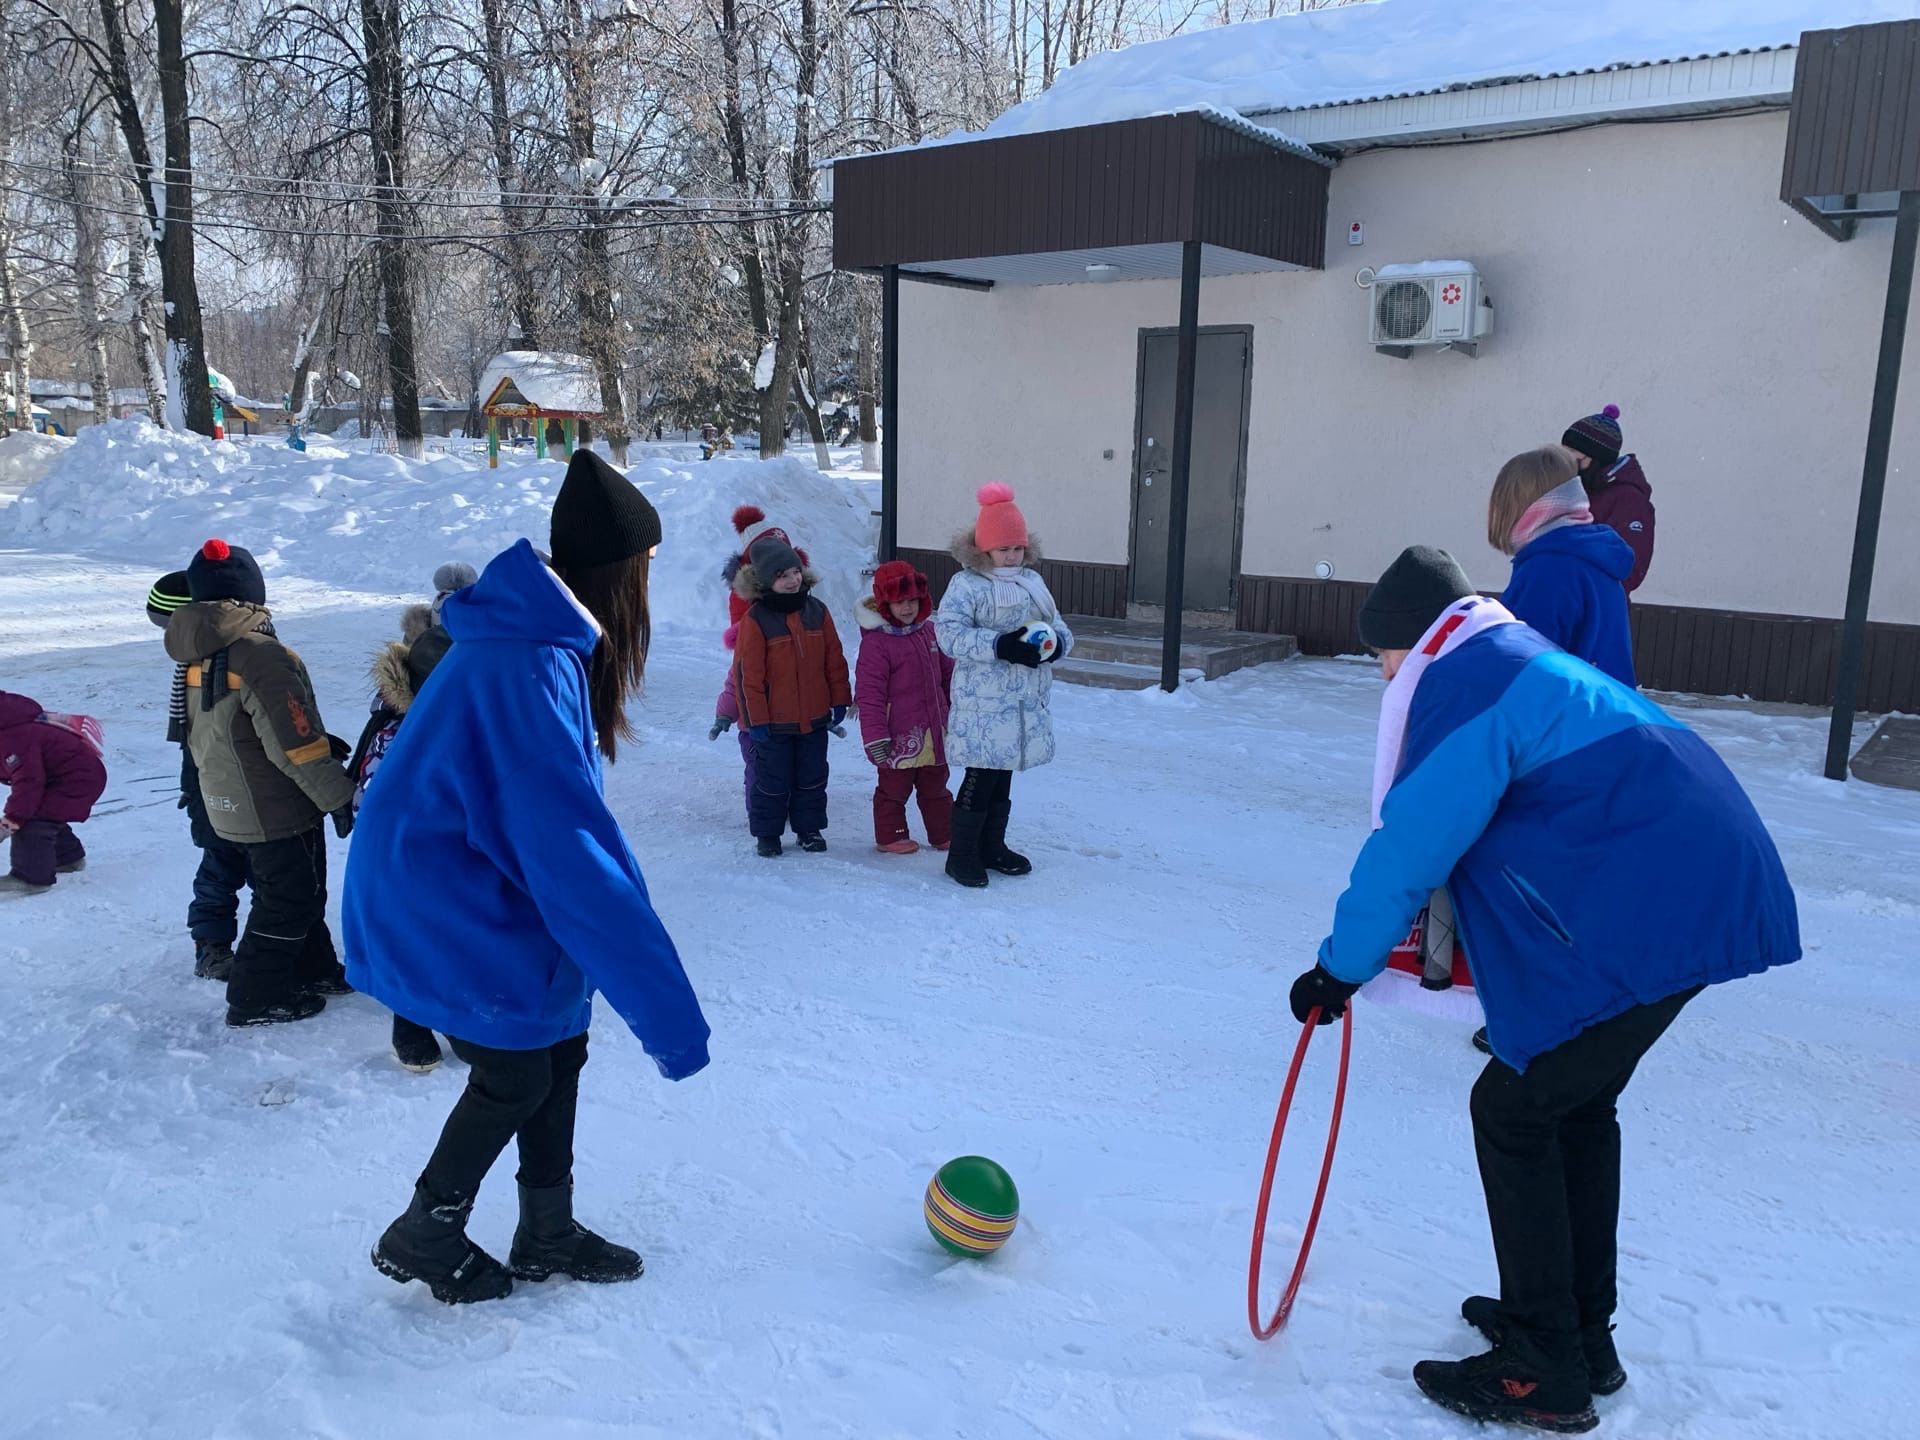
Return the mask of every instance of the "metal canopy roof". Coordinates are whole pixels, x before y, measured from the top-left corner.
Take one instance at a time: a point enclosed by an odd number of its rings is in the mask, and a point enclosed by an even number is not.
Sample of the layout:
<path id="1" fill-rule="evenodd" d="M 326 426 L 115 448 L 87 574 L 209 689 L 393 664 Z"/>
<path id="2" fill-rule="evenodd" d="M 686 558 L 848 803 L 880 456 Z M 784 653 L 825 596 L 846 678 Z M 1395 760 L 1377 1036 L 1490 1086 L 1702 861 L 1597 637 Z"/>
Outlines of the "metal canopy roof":
<path id="1" fill-rule="evenodd" d="M 1805 33 L 1796 72 L 1780 197 L 1837 239 L 1849 239 L 1858 220 L 1893 216 L 1900 192 L 1920 191 L 1920 20 Z"/>
<path id="2" fill-rule="evenodd" d="M 1084 267 L 1103 263 L 1178 271 L 1178 245 L 1189 240 L 1263 262 L 1236 268 L 1323 268 L 1329 163 L 1248 124 L 1200 110 L 1090 126 L 942 145 L 839 160 L 834 167 L 834 259 L 837 269 L 866 270 L 895 265 L 991 282 L 1060 283 L 1106 277 Z M 986 266 L 1013 257 L 1060 257 L 1027 267 Z"/>

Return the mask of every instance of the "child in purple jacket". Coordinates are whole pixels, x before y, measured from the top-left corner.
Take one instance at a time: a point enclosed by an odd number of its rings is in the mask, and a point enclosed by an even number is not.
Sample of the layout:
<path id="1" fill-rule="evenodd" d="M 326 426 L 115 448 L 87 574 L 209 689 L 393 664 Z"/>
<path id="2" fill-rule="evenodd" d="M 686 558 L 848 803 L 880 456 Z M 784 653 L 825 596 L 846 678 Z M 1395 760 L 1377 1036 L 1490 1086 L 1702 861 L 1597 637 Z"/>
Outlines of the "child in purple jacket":
<path id="1" fill-rule="evenodd" d="M 41 893 L 53 886 L 59 874 L 83 870 L 86 850 L 70 827 L 87 819 L 107 784 L 100 727 L 88 717 L 48 714 L 38 702 L 18 693 L 0 691 L 0 780 L 10 792 L 0 818 L 0 827 L 11 839 L 11 871 L 0 877 L 0 895 Z"/>
<path id="2" fill-rule="evenodd" d="M 861 601 L 857 616 L 862 635 L 856 670 L 856 696 L 863 746 L 879 772 L 873 807 L 877 849 L 888 854 L 913 854 L 920 848 L 908 835 L 906 801 L 917 794 L 930 845 L 938 852 L 950 848 L 953 809 L 945 747 L 954 661 L 939 649 L 930 620 L 933 610 L 928 579 L 905 561 L 890 561 L 876 570 L 872 594 Z"/>

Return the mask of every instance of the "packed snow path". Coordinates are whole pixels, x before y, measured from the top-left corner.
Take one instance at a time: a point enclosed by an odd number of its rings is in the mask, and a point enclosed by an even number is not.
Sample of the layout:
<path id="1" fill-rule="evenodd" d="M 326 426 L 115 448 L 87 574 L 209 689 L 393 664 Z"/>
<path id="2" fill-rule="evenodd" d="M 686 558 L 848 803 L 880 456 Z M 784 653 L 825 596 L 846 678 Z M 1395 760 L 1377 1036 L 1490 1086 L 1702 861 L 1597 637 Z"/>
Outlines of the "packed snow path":
<path id="1" fill-rule="evenodd" d="M 1481 1433 L 1421 1399 L 1406 1376 L 1413 1360 L 1474 1349 L 1456 1305 L 1494 1280 L 1465 1107 L 1480 1061 L 1458 1029 L 1363 1005 L 1344 1141 L 1309 1277 L 1288 1331 L 1264 1347 L 1245 1334 L 1242 1278 L 1259 1162 L 1292 1038 L 1285 988 L 1311 957 L 1364 826 L 1377 675 L 1359 664 L 1299 661 L 1166 696 L 1059 689 L 1061 761 L 1016 783 L 1015 836 L 1037 873 L 975 895 L 942 879 L 937 856 L 881 857 L 870 849 L 868 769 L 854 744 L 835 742 L 831 854 L 758 860 L 742 825 L 737 747 L 704 738 L 723 660 L 712 633 L 668 633 L 654 654 L 639 744 L 609 772 L 609 792 L 714 1024 L 712 1068 L 673 1087 L 603 1010 L 582 1092 L 577 1194 L 583 1218 L 647 1254 L 648 1276 L 632 1286 L 524 1285 L 503 1303 L 449 1310 L 374 1273 L 366 1251 L 399 1208 L 464 1077 L 453 1062 L 423 1079 L 394 1066 L 384 1010 L 352 996 L 298 1027 L 228 1032 L 217 987 L 194 979 L 182 917 L 195 856 L 173 799 L 178 753 L 163 740 L 168 667 L 140 601 L 162 561 L 144 565 L 0 549 L 0 684 L 106 722 L 110 797 L 83 830 L 92 865 L 45 896 L 0 902 L 0 1235 L 0 1435 L 57 1437 L 596 1436 L 1442 1440 Z M 1601 1407 L 1605 1434 L 1629 1440 L 1906 1436 L 1920 1393 L 1920 1225 L 1909 1202 L 1920 1158 L 1912 936 L 1920 910 L 1920 798 L 1816 780 L 1821 724 L 1713 708 L 1688 714 L 1751 786 L 1797 881 L 1810 957 L 1798 967 L 1708 992 L 1653 1053 L 1622 1104 L 1627 1146 L 1620 1345 L 1633 1382 Z M 272 577 L 282 633 L 310 662 L 330 727 L 351 737 L 363 717 L 366 658 L 395 628 L 397 600 Z M 950 1261 L 924 1231 L 919 1195 L 939 1162 L 972 1151 L 1004 1161 L 1022 1187 L 1022 1228 L 990 1263 Z M 1318 1144 L 1282 1158 L 1269 1295 L 1297 1234 Z M 515 1215 L 510 1156 L 482 1194 L 471 1232 L 501 1255 Z M 1324 1118 L 1333 1046 L 1318 1046 L 1296 1123 L 1308 1138 Z"/>

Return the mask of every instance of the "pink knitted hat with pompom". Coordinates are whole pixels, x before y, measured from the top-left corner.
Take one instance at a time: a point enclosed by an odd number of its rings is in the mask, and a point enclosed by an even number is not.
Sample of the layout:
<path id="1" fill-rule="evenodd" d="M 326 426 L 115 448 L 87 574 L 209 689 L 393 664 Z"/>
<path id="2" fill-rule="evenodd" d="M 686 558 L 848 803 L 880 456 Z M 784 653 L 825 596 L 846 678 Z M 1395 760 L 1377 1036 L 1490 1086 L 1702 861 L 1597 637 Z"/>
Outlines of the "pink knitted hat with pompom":
<path id="1" fill-rule="evenodd" d="M 980 507 L 974 530 L 974 543 L 983 551 L 1030 544 L 1026 519 L 1015 503 L 1014 491 L 1007 485 L 995 482 L 982 486 L 976 494 Z"/>

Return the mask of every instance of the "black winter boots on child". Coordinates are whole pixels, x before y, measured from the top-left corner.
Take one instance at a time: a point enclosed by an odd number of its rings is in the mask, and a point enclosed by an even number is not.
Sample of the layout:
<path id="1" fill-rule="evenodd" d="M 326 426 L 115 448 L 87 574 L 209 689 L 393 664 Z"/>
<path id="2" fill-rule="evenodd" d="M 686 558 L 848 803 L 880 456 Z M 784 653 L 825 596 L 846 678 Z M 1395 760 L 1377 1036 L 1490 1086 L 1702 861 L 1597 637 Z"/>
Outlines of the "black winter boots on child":
<path id="1" fill-rule="evenodd" d="M 377 1271 L 402 1284 L 419 1279 L 442 1304 L 462 1304 L 501 1298 L 511 1293 L 514 1280 L 543 1281 L 557 1274 L 592 1283 L 612 1283 L 638 1279 L 645 1267 L 637 1251 L 610 1242 L 579 1224 L 572 1214 L 572 1178 L 543 1189 L 519 1186 L 520 1218 L 510 1250 L 510 1265 L 504 1266 L 468 1239 L 464 1227 L 474 1205 L 471 1197 L 442 1204 L 418 1183 L 407 1211 L 386 1229 L 370 1257 Z"/>
<path id="2" fill-rule="evenodd" d="M 1011 877 L 1028 875 L 1033 867 L 1028 858 L 1006 847 L 1005 839 L 1011 813 L 1010 794 L 1012 771 L 969 768 L 966 773 L 955 801 L 952 842 L 945 868 L 948 876 L 966 888 L 981 888 L 989 884 L 990 872 Z"/>

